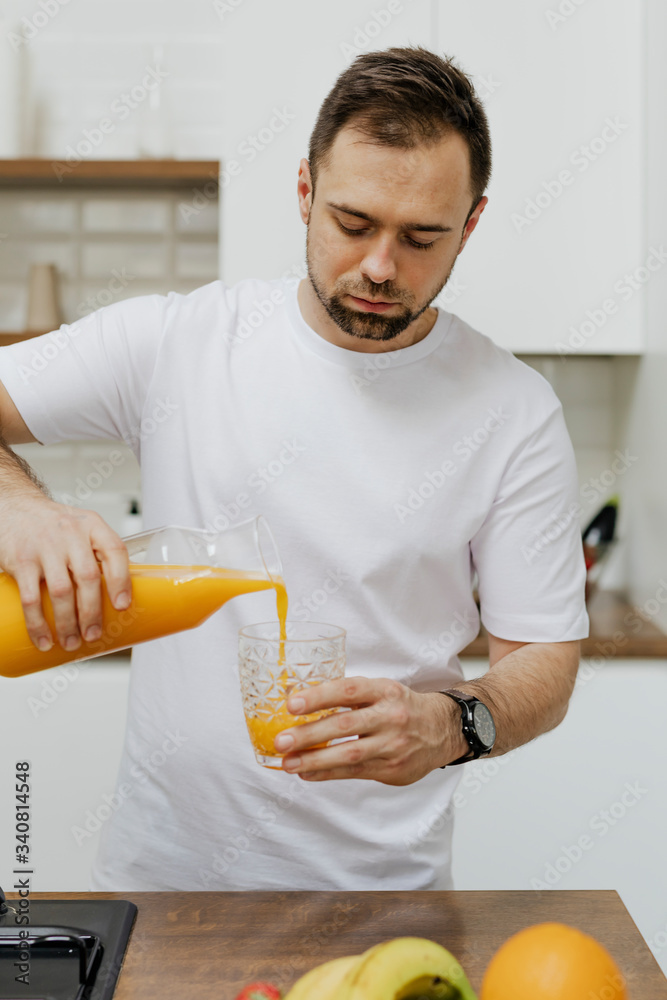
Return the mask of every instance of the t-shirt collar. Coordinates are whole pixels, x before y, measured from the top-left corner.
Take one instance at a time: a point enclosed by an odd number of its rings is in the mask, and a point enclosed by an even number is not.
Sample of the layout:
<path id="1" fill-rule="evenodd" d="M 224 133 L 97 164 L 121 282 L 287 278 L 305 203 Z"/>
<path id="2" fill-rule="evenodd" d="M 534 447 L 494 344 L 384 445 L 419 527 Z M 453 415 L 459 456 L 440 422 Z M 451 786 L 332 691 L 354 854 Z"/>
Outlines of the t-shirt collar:
<path id="1" fill-rule="evenodd" d="M 297 298 L 298 283 L 290 283 L 286 289 L 286 304 L 288 317 L 298 340 L 312 352 L 329 361 L 346 367 L 365 368 L 378 354 L 354 351 L 334 344 L 321 337 L 303 318 Z M 426 357 L 439 347 L 448 331 L 453 315 L 438 308 L 438 316 L 430 332 L 418 343 L 399 349 L 382 352 L 384 357 L 391 357 L 391 367 L 406 365 Z"/>

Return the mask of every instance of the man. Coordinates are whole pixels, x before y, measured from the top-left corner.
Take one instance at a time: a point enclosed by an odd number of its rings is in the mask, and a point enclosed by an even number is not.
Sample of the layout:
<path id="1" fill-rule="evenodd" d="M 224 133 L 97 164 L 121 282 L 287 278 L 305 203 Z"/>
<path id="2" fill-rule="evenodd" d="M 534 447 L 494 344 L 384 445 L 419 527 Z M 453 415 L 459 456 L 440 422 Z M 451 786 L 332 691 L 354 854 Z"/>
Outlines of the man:
<path id="1" fill-rule="evenodd" d="M 147 296 L 110 306 L 61 331 L 60 348 L 37 373 L 29 364 L 39 340 L 0 350 L 1 423 L 8 442 L 103 438 L 128 440 L 141 462 L 146 527 L 174 523 L 211 528 L 263 512 L 280 546 L 293 618 L 329 621 L 348 629 L 348 677 L 292 697 L 294 715 L 330 706 L 351 709 L 284 732 L 276 739 L 285 774 L 256 766 L 244 726 L 234 665 L 237 628 L 276 616 L 268 594 L 237 598 L 200 628 L 134 649 L 128 723 L 117 788 L 119 806 L 107 823 L 93 875 L 92 889 L 450 888 L 451 802 L 463 758 L 508 752 L 558 724 L 565 714 L 578 666 L 578 640 L 588 634 L 579 528 L 561 517 L 576 497 L 575 463 L 558 401 L 545 380 L 456 317 L 431 306 L 484 211 L 491 159 L 487 120 L 465 73 L 421 47 L 363 54 L 340 76 L 320 111 L 298 178 L 299 209 L 307 230 L 308 277 L 300 282 L 245 280 L 230 288 L 217 281 L 189 295 Z M 0 564 L 17 578 L 32 639 L 47 646 L 51 639 L 39 602 L 39 579 L 44 578 L 55 603 L 58 641 L 72 648 L 101 631 L 98 554 L 116 607 L 127 605 L 129 586 L 125 546 L 96 515 L 50 502 L 7 452 L 1 466 Z M 476 570 L 483 622 L 490 633 L 490 670 L 480 680 L 464 684 L 457 654 L 477 633 L 479 619 L 472 590 Z M 167 739 L 173 748 L 151 767 L 149 755 Z M 319 750 L 315 743 L 355 736 Z M 144 421 L 161 406 L 162 420 Z"/>

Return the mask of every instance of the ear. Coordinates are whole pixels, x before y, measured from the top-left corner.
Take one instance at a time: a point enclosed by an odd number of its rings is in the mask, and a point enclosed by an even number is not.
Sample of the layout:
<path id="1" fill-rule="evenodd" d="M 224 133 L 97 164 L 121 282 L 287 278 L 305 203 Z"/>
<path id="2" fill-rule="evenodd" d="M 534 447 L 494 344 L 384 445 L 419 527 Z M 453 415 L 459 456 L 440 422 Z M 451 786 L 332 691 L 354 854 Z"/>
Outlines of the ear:
<path id="1" fill-rule="evenodd" d="M 297 191 L 299 203 L 299 211 L 303 222 L 307 225 L 312 205 L 313 191 L 313 187 L 309 164 L 306 158 L 301 158 L 298 175 Z"/>
<path id="2" fill-rule="evenodd" d="M 457 252 L 457 255 L 461 253 L 469 237 L 475 228 L 484 209 L 488 201 L 488 196 L 483 196 L 478 203 L 465 226 L 460 246 Z"/>

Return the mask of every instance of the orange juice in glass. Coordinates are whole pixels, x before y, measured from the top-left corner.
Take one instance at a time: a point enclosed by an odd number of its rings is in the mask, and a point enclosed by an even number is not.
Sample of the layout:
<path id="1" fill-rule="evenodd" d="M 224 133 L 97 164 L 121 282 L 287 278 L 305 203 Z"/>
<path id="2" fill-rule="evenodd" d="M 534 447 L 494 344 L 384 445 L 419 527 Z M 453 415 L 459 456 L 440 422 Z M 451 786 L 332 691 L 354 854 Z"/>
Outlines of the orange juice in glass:
<path id="1" fill-rule="evenodd" d="M 239 666 L 242 700 L 246 723 L 257 762 L 267 768 L 282 769 L 282 756 L 274 749 L 274 739 L 282 730 L 333 714 L 338 709 L 327 709 L 306 715 L 294 716 L 287 711 L 286 702 L 291 692 L 329 680 L 343 678 L 345 671 L 345 630 L 336 626 L 320 623 L 286 621 L 286 638 L 281 639 L 280 623 L 276 621 L 247 626 L 239 631 Z"/>

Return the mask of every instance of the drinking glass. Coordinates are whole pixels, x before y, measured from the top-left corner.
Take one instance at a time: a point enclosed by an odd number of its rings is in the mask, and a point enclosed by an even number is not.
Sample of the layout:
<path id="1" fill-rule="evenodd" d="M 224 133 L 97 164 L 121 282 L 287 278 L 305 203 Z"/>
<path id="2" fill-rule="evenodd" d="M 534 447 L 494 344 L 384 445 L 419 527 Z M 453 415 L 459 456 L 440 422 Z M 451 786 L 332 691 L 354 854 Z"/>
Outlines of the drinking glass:
<path id="1" fill-rule="evenodd" d="M 307 715 L 293 716 L 287 711 L 286 702 L 291 692 L 330 680 L 344 677 L 346 630 L 330 624 L 287 621 L 286 638 L 281 640 L 279 621 L 246 626 L 239 631 L 239 668 L 242 699 L 247 727 L 257 762 L 266 767 L 280 770 L 283 757 L 274 749 L 274 739 L 282 730 L 333 714 L 339 709 L 321 710 Z"/>

